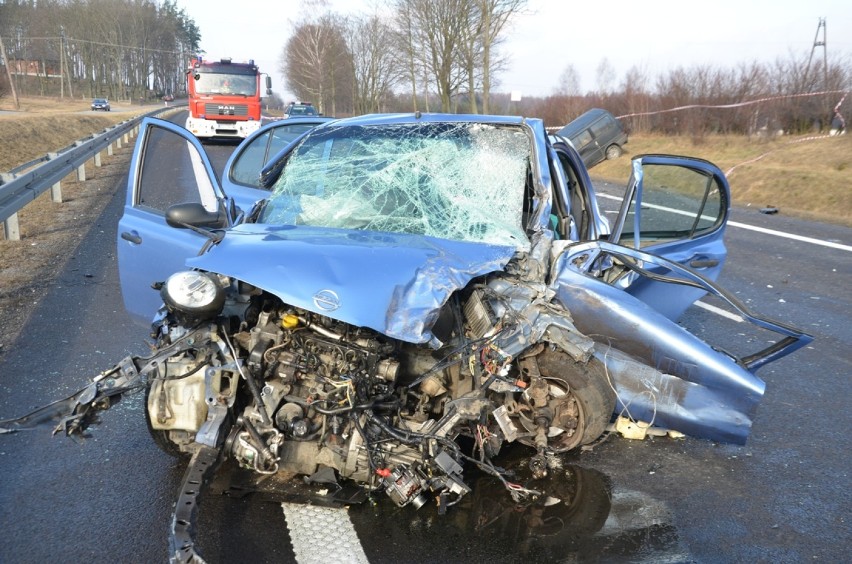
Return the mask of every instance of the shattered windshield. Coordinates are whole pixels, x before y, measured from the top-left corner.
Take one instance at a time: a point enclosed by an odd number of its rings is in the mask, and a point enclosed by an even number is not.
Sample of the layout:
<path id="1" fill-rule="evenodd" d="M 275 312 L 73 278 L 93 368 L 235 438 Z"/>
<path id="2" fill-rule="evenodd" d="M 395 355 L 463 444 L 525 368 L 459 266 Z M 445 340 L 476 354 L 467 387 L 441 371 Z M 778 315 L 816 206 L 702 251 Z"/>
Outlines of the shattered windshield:
<path id="1" fill-rule="evenodd" d="M 524 193 L 530 158 L 530 139 L 521 128 L 467 123 L 417 123 L 363 126 L 344 125 L 328 127 L 311 133 L 291 157 L 277 181 L 259 222 L 271 224 L 289 224 L 423 235 L 447 239 L 528 248 L 529 242 L 522 228 Z"/>

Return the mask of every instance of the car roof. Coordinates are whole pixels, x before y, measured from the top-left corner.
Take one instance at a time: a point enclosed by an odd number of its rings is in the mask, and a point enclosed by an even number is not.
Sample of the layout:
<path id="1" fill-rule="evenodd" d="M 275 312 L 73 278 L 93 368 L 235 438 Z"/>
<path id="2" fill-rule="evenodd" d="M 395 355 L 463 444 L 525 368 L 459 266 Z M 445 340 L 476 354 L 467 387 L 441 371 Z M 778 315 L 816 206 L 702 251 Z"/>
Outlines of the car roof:
<path id="1" fill-rule="evenodd" d="M 509 116 L 465 114 L 423 113 L 417 112 L 415 113 L 380 114 L 371 114 L 341 119 L 335 122 L 339 125 L 375 125 L 398 124 L 431 123 L 484 123 L 498 125 L 518 125 L 526 123 L 530 124 L 541 123 L 539 118 L 527 118 L 516 116 Z"/>
<path id="2" fill-rule="evenodd" d="M 333 117 L 325 116 L 299 116 L 285 120 L 280 118 L 273 119 L 264 124 L 255 132 L 250 137 L 254 137 L 267 130 L 282 126 L 307 125 L 317 125 L 332 121 L 340 121 Z M 241 144 L 246 143 L 245 139 Z"/>
<path id="3" fill-rule="evenodd" d="M 609 111 L 597 108 L 593 108 L 574 119 L 558 131 L 558 134 L 564 136 L 571 136 L 586 128 L 602 116 L 607 115 L 611 115 Z"/>

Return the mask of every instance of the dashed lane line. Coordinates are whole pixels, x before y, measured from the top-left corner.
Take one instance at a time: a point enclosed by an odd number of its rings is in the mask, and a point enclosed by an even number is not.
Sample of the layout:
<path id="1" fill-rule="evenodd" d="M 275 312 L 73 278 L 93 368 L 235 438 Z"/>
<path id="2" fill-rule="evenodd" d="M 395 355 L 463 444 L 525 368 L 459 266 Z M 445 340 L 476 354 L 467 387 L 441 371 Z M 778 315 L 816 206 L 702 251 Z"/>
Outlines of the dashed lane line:
<path id="1" fill-rule="evenodd" d="M 834 242 L 784 232 L 760 227 L 738 222 L 730 221 L 726 224 L 731 227 L 735 227 L 789 239 L 836 249 L 839 250 L 852 252 L 852 246 Z M 669 211 L 673 213 L 683 213 L 683 211 L 656 205 L 654 207 L 658 209 Z M 601 198 L 622 201 L 622 198 L 605 194 L 596 194 Z"/>

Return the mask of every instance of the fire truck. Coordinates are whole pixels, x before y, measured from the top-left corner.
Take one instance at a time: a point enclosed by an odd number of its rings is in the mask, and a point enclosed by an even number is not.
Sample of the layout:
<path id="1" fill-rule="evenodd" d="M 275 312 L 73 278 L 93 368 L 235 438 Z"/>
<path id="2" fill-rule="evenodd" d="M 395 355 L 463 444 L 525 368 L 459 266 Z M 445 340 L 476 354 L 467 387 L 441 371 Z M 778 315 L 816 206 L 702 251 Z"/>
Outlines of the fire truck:
<path id="1" fill-rule="evenodd" d="M 186 128 L 199 138 L 211 138 L 215 137 L 244 138 L 261 126 L 261 74 L 253 60 L 246 63 L 234 63 L 230 58 L 217 61 L 206 61 L 199 57 L 191 60 L 187 75 L 187 84 L 189 116 L 186 122 Z M 267 96 L 271 91 L 271 79 L 267 74 L 266 79 Z"/>

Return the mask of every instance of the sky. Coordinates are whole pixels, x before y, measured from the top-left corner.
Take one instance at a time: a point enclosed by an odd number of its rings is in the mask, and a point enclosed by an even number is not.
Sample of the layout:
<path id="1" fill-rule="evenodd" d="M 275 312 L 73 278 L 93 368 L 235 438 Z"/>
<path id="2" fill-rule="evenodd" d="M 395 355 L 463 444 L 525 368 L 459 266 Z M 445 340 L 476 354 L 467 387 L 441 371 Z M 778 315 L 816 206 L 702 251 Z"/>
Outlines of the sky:
<path id="1" fill-rule="evenodd" d="M 852 0 L 719 0 L 700 2 L 692 0 L 529 0 L 525 14 L 517 16 L 507 31 L 503 52 L 510 58 L 507 70 L 498 76 L 499 84 L 493 91 L 518 93 L 522 96 L 546 96 L 553 93 L 566 66 L 573 65 L 579 75 L 581 92 L 598 89 L 597 69 L 604 58 L 616 73 L 613 87 L 618 87 L 627 71 L 636 66 L 652 78 L 678 67 L 707 66 L 730 68 L 755 61 L 765 63 L 813 54 L 816 61 L 823 58 L 823 47 L 814 48 L 814 41 L 824 41 L 828 58 L 843 57 L 852 62 Z M 306 2 L 291 0 L 236 0 L 240 10 L 234 10 L 234 0 L 176 0 L 201 29 L 201 47 L 210 58 L 232 57 L 235 62 L 252 59 L 273 78 L 273 89 L 287 101 L 292 98 L 279 71 L 280 57 L 296 21 L 303 18 Z M 372 13 L 369 0 L 329 0 L 330 8 L 339 13 Z M 825 18 L 826 26 L 819 30 L 819 18 Z"/>

